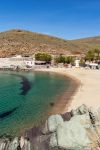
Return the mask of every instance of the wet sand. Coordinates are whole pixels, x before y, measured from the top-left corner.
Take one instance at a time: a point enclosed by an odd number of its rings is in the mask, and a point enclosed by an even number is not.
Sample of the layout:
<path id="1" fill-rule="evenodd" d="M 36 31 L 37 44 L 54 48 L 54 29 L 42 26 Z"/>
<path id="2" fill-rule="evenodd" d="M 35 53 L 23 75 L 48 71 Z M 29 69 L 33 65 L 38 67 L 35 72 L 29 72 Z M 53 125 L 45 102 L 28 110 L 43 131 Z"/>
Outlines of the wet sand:
<path id="1" fill-rule="evenodd" d="M 82 68 L 50 68 L 48 69 L 38 69 L 41 71 L 46 71 L 58 73 L 63 75 L 72 79 L 71 82 L 71 86 L 69 88 L 61 98 L 62 99 L 58 100 L 54 108 L 53 109 L 52 113 L 66 113 L 64 112 L 69 111 L 78 107 L 83 104 L 87 105 L 89 107 L 93 107 L 94 109 L 98 109 L 96 108 L 100 107 L 100 70 L 89 70 Z"/>
<path id="2" fill-rule="evenodd" d="M 70 84 L 66 91 L 58 98 L 59 99 L 54 102 L 56 103 L 51 104 L 51 108 L 52 106 L 50 113 L 49 111 L 49 115 L 56 114 L 62 114 L 66 112 L 64 110 L 68 111 L 68 109 L 72 102 L 73 97 L 76 93 L 78 89 L 81 85 L 81 84 L 80 80 L 76 79 L 75 77 L 71 76 L 68 74 L 67 74 L 65 69 L 61 68 L 57 69 L 59 68 L 51 68 L 47 69 L 45 68 L 41 68 L 43 69 L 38 69 L 35 71 L 41 71 L 45 72 L 58 73 L 56 74 L 61 75 L 68 78 L 70 80 Z"/>
<path id="3" fill-rule="evenodd" d="M 70 76 L 63 74 L 59 73 L 59 74 L 67 77 L 70 81 L 69 87 L 67 89 L 64 93 L 60 96 L 59 97 L 55 102 L 55 104 L 52 108 L 50 114 L 50 115 L 55 114 L 62 114 L 66 112 L 64 111 L 66 108 L 66 111 L 68 111 L 68 107 L 70 106 L 72 102 L 72 98 L 76 93 L 80 85 L 80 81 L 70 77 Z"/>

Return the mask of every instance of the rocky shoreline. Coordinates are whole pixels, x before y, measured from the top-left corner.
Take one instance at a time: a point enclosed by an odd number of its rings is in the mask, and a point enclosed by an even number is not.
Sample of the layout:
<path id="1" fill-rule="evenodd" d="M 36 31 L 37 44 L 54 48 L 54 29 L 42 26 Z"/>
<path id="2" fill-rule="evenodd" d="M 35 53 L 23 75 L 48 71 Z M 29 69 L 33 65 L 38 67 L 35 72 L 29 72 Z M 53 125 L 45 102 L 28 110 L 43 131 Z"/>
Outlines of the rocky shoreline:
<path id="1" fill-rule="evenodd" d="M 71 110 L 71 111 L 64 114 L 59 115 L 61 114 L 52 115 L 47 119 L 45 123 L 40 126 L 36 127 L 33 128 L 26 132 L 23 136 L 12 139 L 6 136 L 0 138 L 0 150 L 99 150 L 100 148 L 100 109 L 96 110 L 92 109 L 94 108 L 89 108 L 85 105 L 83 103 L 83 105 L 74 110 Z"/>

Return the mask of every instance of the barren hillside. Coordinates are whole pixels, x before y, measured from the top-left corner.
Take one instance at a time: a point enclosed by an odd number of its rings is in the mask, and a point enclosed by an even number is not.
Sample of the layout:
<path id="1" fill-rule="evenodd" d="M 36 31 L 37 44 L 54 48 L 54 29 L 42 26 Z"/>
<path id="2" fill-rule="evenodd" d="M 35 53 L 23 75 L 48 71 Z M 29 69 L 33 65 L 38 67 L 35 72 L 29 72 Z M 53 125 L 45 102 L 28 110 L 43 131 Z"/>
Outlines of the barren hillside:
<path id="1" fill-rule="evenodd" d="M 50 36 L 41 34 L 28 31 L 22 30 L 8 30 L 10 31 L 2 32 L 0 34 L 0 57 L 11 56 L 11 55 L 20 54 L 25 56 L 26 55 L 32 55 L 37 52 L 45 52 L 56 55 L 56 54 L 60 55 L 58 54 L 80 54 L 84 53 L 89 49 L 96 48 L 100 48 L 100 37 L 90 38 L 77 40 L 69 41 L 71 40 L 66 40 L 55 37 Z"/>

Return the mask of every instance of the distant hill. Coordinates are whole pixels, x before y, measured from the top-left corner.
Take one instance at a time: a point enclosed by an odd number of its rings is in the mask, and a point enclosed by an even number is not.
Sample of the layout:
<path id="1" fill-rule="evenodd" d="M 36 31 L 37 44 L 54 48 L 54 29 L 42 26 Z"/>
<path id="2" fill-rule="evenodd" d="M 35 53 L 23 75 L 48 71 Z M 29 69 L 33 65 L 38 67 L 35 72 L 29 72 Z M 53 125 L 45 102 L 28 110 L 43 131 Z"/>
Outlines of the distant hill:
<path id="1" fill-rule="evenodd" d="M 86 50 L 92 49 L 90 50 L 95 49 L 100 49 L 100 36 L 96 36 L 98 37 L 92 37 L 80 39 L 72 41 L 73 43 L 74 44 L 79 46 L 80 47 L 80 51 L 82 47 L 83 48 Z"/>
<path id="2" fill-rule="evenodd" d="M 0 34 L 0 57 L 10 56 L 18 54 L 24 55 L 22 56 L 33 55 L 34 53 L 41 52 L 46 52 L 54 55 L 65 54 L 67 55 L 72 54 L 72 55 L 77 54 L 84 54 L 87 50 L 96 48 L 100 48 L 100 37 L 96 37 L 83 39 L 75 40 L 66 40 L 55 37 L 50 36 L 41 34 L 28 31 L 22 30 L 8 30 L 10 31 L 2 32 Z"/>

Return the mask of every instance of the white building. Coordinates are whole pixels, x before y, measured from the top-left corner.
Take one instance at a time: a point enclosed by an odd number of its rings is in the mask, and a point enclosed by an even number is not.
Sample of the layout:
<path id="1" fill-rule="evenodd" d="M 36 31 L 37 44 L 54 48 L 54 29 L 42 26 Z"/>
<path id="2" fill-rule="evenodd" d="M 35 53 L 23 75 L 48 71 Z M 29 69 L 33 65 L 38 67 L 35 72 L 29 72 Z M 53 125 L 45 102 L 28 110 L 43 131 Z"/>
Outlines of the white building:
<path id="1" fill-rule="evenodd" d="M 86 64 L 86 68 L 97 69 L 98 68 L 99 70 L 99 64 L 91 61 L 92 62 L 86 61 L 85 64 Z"/>
<path id="2" fill-rule="evenodd" d="M 0 68 L 11 68 L 12 66 L 16 68 L 17 67 L 18 67 L 22 68 L 27 67 L 31 68 L 34 67 L 35 62 L 34 58 L 28 57 L 22 57 L 21 55 L 17 55 L 12 57 L 6 58 L 0 58 Z"/>
<path id="3" fill-rule="evenodd" d="M 29 61 L 25 61 L 25 66 L 28 68 L 33 68 L 35 65 L 35 60 L 31 60 Z"/>
<path id="4" fill-rule="evenodd" d="M 77 59 L 75 61 L 75 67 L 78 68 L 79 68 L 79 65 L 80 61 L 81 60 Z"/>

